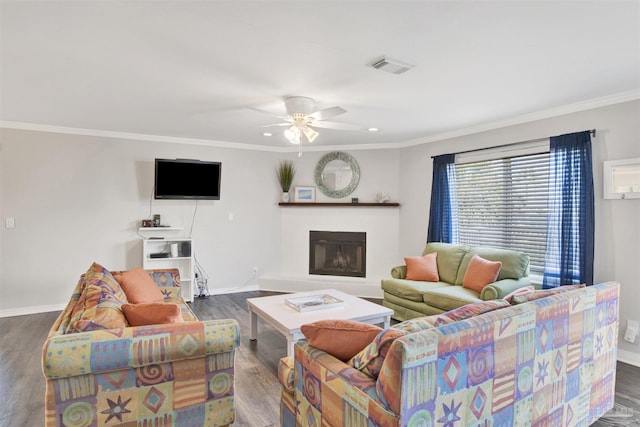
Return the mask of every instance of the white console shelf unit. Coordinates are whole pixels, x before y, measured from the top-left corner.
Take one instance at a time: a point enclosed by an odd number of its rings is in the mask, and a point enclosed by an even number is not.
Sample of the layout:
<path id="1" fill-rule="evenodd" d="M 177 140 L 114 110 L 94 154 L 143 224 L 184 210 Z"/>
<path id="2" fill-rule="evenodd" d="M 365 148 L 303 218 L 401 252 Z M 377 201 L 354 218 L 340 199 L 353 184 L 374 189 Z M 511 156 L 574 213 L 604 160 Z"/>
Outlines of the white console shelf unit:
<path id="1" fill-rule="evenodd" d="M 185 301 L 192 302 L 194 297 L 195 274 L 194 267 L 194 255 L 192 238 L 182 238 L 163 237 L 159 238 L 143 238 L 143 269 L 158 269 L 177 268 L 180 274 L 181 288 L 181 296 Z M 171 257 L 171 244 L 177 244 L 178 248 L 178 256 Z M 168 257 L 152 258 L 150 254 L 160 254 L 168 254 Z M 163 230 L 167 231 L 168 227 L 157 227 L 158 231 Z"/>
<path id="2" fill-rule="evenodd" d="M 138 230 L 140 233 L 153 232 L 154 235 L 155 233 L 156 232 L 177 231 L 181 231 L 185 228 L 181 227 L 163 226 L 162 226 L 158 227 L 139 227 Z"/>

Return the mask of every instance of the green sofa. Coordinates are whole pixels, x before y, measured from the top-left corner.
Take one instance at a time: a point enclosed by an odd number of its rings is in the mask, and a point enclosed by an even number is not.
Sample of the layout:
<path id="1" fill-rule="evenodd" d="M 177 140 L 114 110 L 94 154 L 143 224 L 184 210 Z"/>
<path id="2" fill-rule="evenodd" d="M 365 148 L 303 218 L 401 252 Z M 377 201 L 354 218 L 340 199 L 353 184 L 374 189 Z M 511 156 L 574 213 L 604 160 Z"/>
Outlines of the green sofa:
<path id="1" fill-rule="evenodd" d="M 383 279 L 381 285 L 384 292 L 383 305 L 394 310 L 393 318 L 400 321 L 422 316 L 442 313 L 475 302 L 502 298 L 517 289 L 531 284 L 529 277 L 529 256 L 518 251 L 481 247 L 470 247 L 462 245 L 445 243 L 427 243 L 422 255 L 437 252 L 437 262 L 440 281 L 433 282 L 406 280 L 406 265 L 394 267 L 391 271 L 391 278 Z M 464 276 L 473 254 L 488 260 L 503 262 L 496 282 L 487 286 L 479 293 L 462 286 Z"/>

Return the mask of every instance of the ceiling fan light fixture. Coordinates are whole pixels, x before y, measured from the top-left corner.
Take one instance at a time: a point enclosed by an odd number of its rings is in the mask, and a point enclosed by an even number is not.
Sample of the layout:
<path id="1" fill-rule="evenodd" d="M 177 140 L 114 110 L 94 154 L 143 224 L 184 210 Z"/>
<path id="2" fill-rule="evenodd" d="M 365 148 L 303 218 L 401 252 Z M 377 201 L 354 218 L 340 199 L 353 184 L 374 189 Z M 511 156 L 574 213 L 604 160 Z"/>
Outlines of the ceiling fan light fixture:
<path id="1" fill-rule="evenodd" d="M 300 144 L 301 134 L 301 133 L 297 126 L 293 125 L 284 131 L 284 135 L 285 137 L 290 143 L 295 144 Z"/>
<path id="2" fill-rule="evenodd" d="M 341 123 L 335 123 L 326 120 L 347 112 L 344 108 L 337 106 L 315 110 L 315 102 L 312 98 L 297 96 L 292 96 L 284 99 L 287 115 L 284 119 L 284 123 L 271 124 L 265 126 L 285 126 L 284 135 L 287 141 L 293 144 L 300 145 L 302 140 L 302 134 L 309 143 L 313 143 L 317 138 L 319 134 L 315 127 L 340 129 Z"/>
<path id="3" fill-rule="evenodd" d="M 319 133 L 313 129 L 307 126 L 303 127 L 303 132 L 309 143 L 311 143 L 318 137 Z"/>

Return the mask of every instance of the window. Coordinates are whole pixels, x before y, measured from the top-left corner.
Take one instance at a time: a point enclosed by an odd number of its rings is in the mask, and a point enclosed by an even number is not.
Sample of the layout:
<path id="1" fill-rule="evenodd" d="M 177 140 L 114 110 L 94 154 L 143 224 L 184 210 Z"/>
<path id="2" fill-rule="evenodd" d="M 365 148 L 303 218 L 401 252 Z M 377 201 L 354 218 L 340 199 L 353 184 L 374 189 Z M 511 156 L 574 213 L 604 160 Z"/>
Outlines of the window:
<path id="1" fill-rule="evenodd" d="M 593 284 L 593 267 L 595 218 L 591 145 L 591 134 L 596 132 L 587 130 L 542 139 L 453 154 L 444 154 L 433 157 L 433 176 L 427 241 L 461 243 L 476 246 L 482 245 L 521 250 L 529 255 L 531 260 L 530 269 L 533 275 L 543 274 L 542 288 L 550 288 L 570 284 L 584 283 Z"/>
<path id="2" fill-rule="evenodd" d="M 471 159 L 456 159 L 455 170 L 455 193 L 457 201 L 457 208 L 454 212 L 454 223 L 458 223 L 457 242 L 471 246 L 485 246 L 522 251 L 530 256 L 530 269 L 532 274 L 543 276 L 547 236 L 549 156 L 548 151 L 542 153 L 526 154 L 500 158 L 492 158 L 478 161 Z"/>

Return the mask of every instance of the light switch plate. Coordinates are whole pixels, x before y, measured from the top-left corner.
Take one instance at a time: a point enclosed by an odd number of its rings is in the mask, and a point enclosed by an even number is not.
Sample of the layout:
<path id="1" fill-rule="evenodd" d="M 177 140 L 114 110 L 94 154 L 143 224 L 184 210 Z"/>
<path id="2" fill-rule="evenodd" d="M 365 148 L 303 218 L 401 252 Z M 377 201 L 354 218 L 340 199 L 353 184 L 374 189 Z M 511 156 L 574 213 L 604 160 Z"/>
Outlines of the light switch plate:
<path id="1" fill-rule="evenodd" d="M 7 217 L 5 220 L 5 227 L 9 229 L 10 228 L 14 228 L 15 226 L 15 219 L 12 217 Z"/>

